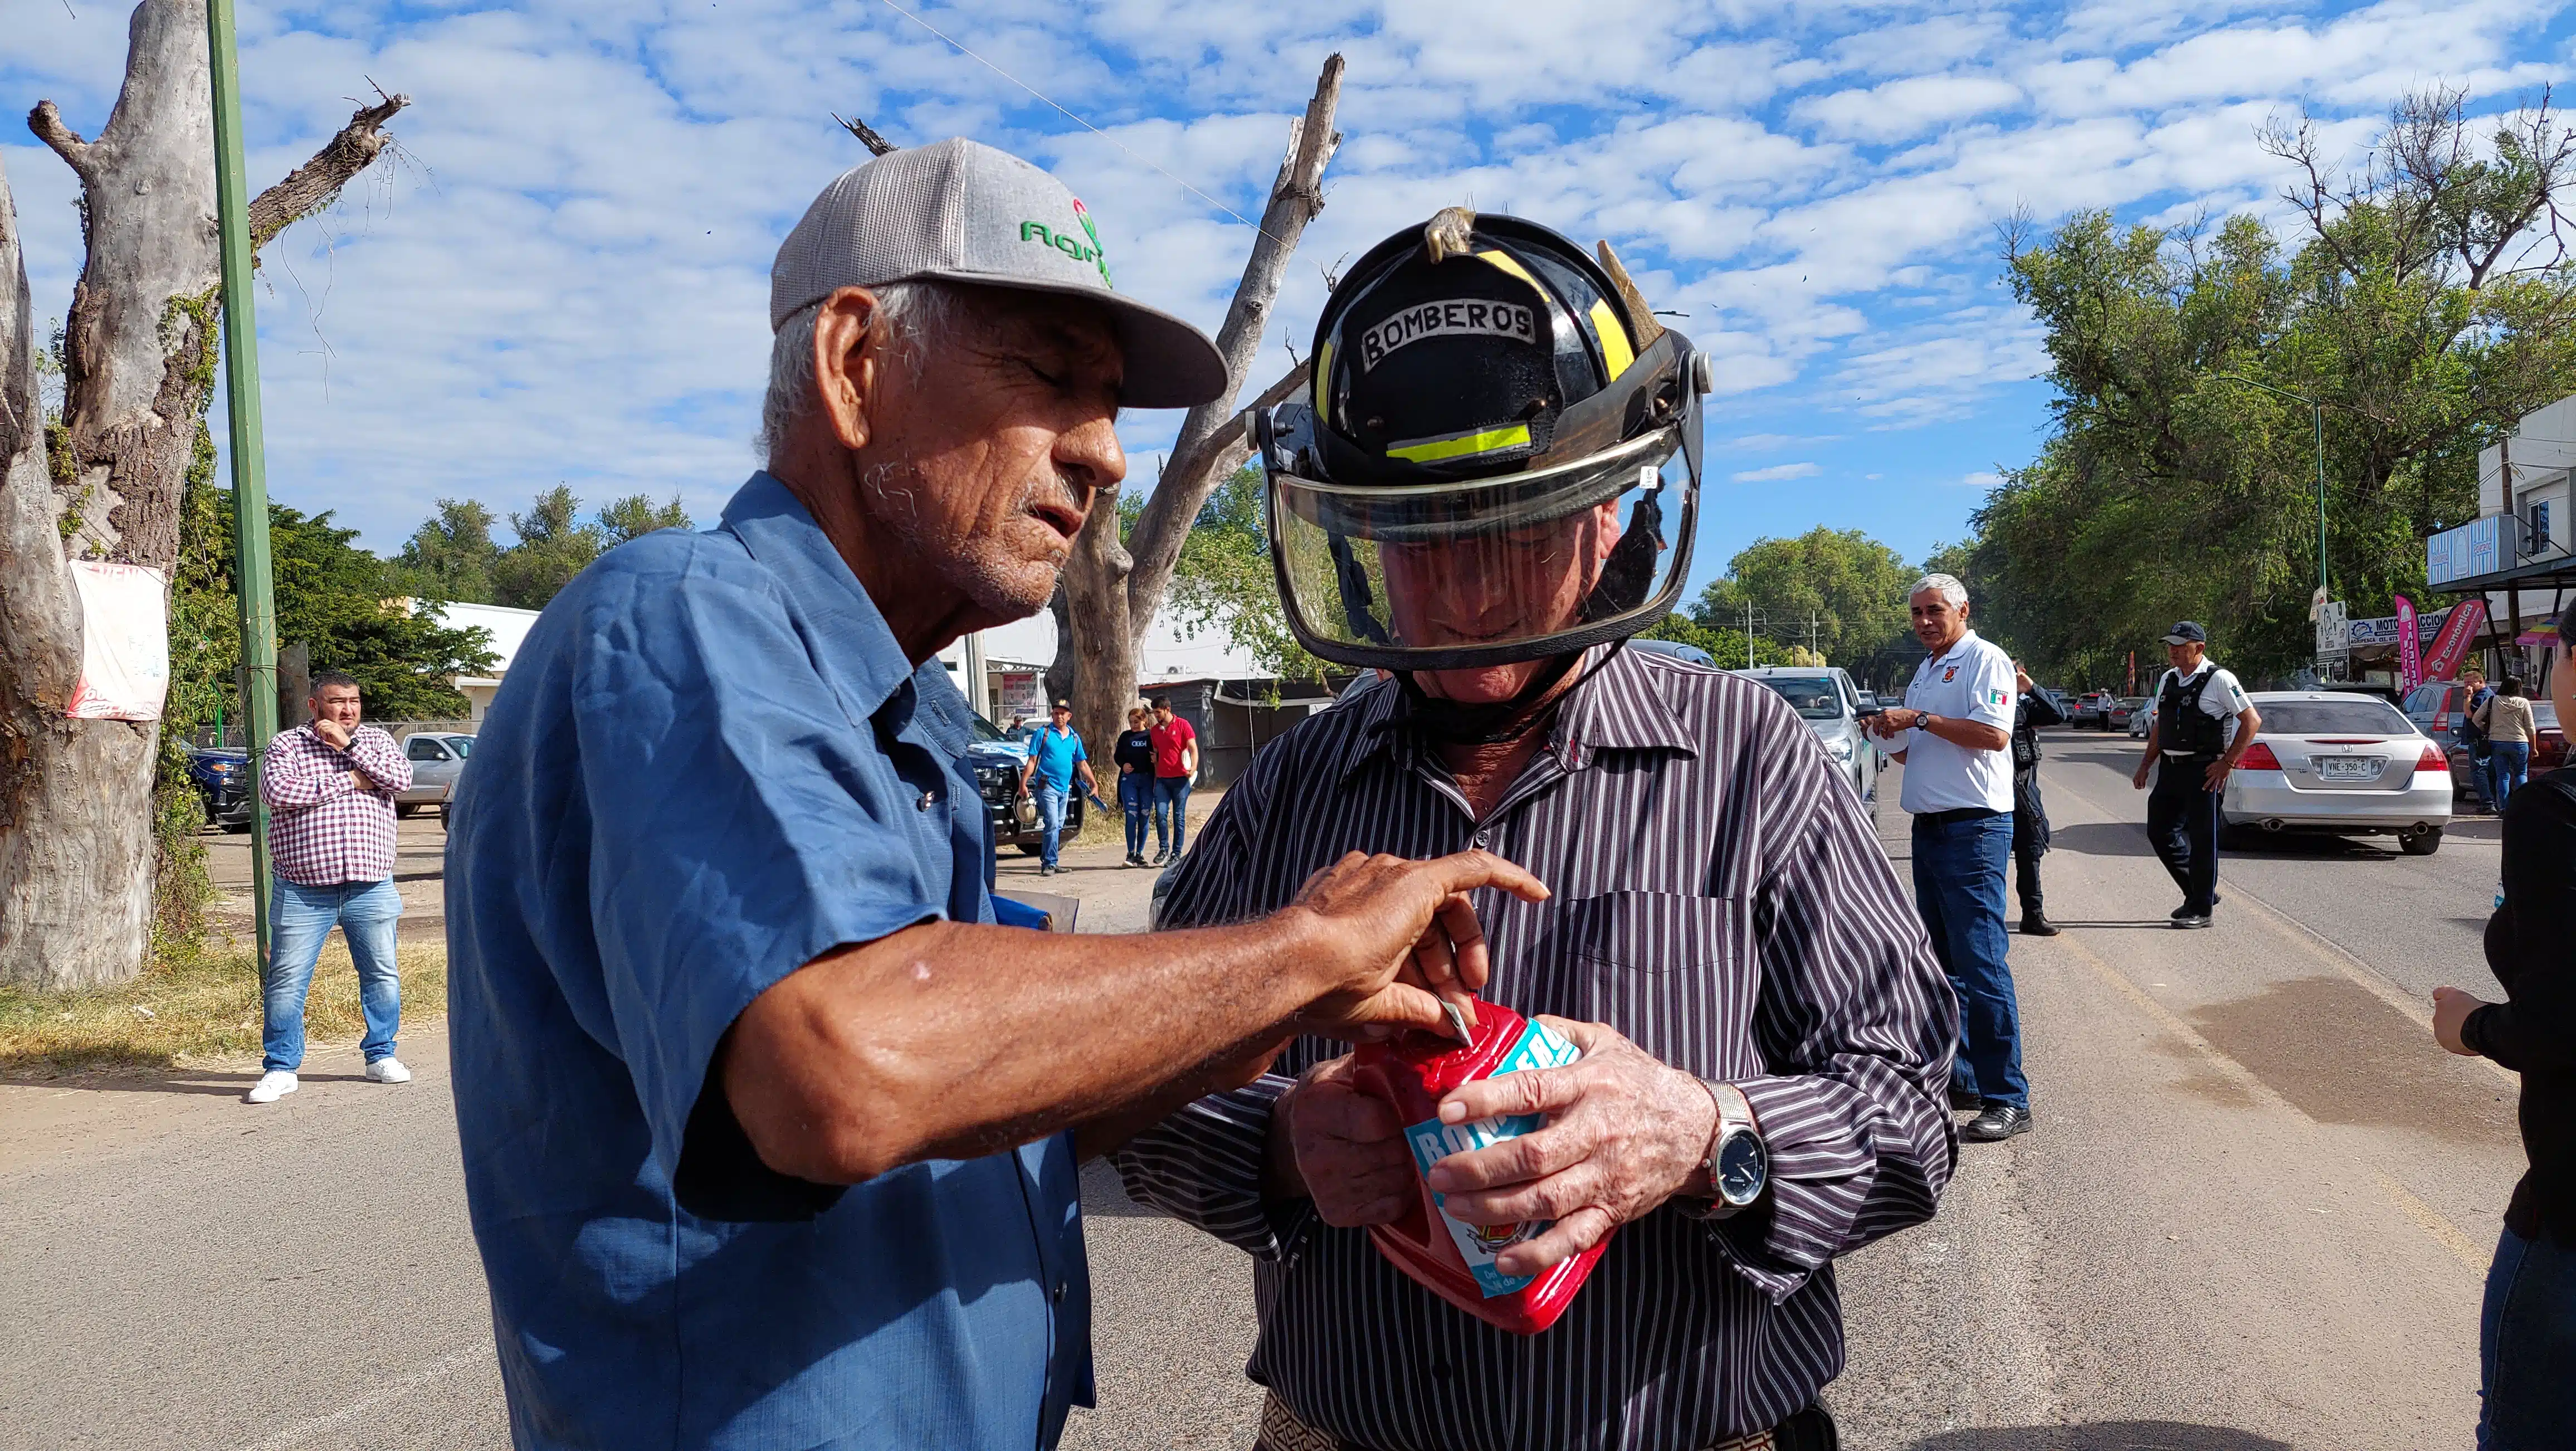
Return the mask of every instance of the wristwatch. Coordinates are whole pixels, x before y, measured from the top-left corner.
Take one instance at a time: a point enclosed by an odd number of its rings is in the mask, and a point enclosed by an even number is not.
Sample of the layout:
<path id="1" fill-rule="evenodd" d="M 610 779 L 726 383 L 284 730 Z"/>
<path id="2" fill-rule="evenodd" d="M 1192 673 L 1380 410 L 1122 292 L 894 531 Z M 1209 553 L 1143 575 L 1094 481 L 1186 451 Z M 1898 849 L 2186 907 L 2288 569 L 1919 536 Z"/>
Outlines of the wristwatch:
<path id="1" fill-rule="evenodd" d="M 1754 1205 L 1768 1186 L 1768 1149 L 1757 1128 L 1749 1099 L 1733 1084 L 1701 1080 L 1717 1106 L 1718 1123 L 1702 1168 L 1716 1201 L 1715 1217 L 1724 1217 Z"/>

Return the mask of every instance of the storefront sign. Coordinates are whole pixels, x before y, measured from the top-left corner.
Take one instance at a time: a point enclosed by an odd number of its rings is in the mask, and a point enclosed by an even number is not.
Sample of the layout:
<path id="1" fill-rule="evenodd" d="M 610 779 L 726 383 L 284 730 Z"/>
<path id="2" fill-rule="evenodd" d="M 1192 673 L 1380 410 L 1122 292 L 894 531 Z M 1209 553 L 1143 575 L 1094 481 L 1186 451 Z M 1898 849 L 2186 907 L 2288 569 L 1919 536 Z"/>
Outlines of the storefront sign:
<path id="1" fill-rule="evenodd" d="M 2431 536 L 2427 541 L 2427 582 L 2433 585 L 2494 573 L 2511 567 L 2515 562 L 2515 532 L 2510 516 L 2490 515 L 2472 523 Z"/>

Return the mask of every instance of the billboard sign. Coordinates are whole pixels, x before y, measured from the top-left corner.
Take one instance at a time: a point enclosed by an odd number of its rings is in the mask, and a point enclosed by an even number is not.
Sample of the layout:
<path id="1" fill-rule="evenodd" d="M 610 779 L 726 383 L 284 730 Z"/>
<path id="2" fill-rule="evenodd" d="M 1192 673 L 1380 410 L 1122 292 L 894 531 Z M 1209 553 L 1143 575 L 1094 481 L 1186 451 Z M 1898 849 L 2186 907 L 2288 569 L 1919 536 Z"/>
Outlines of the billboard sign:
<path id="1" fill-rule="evenodd" d="M 2427 582 L 2434 586 L 2502 571 L 2516 564 L 2514 518 L 2506 515 L 2492 515 L 2430 537 L 2427 541 Z"/>

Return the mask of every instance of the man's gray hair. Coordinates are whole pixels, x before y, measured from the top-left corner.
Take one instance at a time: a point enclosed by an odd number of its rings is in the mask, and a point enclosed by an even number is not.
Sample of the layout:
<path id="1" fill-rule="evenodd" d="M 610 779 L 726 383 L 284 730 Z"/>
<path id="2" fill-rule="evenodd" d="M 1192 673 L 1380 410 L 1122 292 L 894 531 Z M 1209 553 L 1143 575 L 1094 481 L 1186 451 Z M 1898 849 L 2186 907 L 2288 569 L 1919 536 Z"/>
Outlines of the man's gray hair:
<path id="1" fill-rule="evenodd" d="M 1926 591 L 1934 592 L 1954 607 L 1966 605 L 1970 598 L 1964 584 L 1953 575 L 1935 572 L 1921 577 L 1907 593 L 1908 600 Z"/>
<path id="2" fill-rule="evenodd" d="M 816 407 L 815 336 L 820 300 L 791 313 L 774 334 L 768 381 L 756 444 L 765 460 L 784 443 L 794 424 Z M 869 326 L 889 328 L 909 379 L 917 382 L 928 346 L 959 320 L 958 294 L 951 287 L 935 282 L 895 282 L 871 288 L 878 304 Z"/>

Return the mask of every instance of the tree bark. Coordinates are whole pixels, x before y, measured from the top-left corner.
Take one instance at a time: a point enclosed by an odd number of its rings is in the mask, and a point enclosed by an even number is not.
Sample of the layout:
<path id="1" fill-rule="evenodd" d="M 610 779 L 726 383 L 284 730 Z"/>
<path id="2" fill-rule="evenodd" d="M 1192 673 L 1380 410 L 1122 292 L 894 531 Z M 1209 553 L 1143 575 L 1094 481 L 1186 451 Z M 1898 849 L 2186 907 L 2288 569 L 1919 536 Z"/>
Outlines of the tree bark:
<path id="1" fill-rule="evenodd" d="M 30 129 L 69 164 L 82 184 L 87 254 L 65 326 L 65 388 L 60 429 L 49 438 L 31 385 L 21 409 L 16 375 L 32 369 L 28 295 L 13 213 L 0 182 L 0 373 L 10 404 L 0 415 L 0 457 L 7 465 L 0 506 L 0 980 L 48 988 L 118 981 L 139 971 L 148 944 L 155 880 L 151 801 L 158 724 L 66 720 L 61 711 L 79 675 L 83 623 L 66 560 L 101 559 L 174 572 L 184 478 L 213 381 L 219 284 L 207 22 L 204 0 L 146 0 L 132 13 L 124 88 L 98 138 L 84 141 L 46 100 L 29 115 Z M 360 111 L 311 162 L 254 201 L 250 212 L 261 241 L 330 201 L 386 144 L 379 127 L 408 101 L 397 95 Z"/>
<path id="2" fill-rule="evenodd" d="M 1248 431 L 1237 401 L 1258 352 L 1270 310 L 1303 229 L 1323 207 L 1321 176 L 1342 138 L 1333 126 L 1345 62 L 1336 53 L 1327 59 L 1304 115 L 1291 125 L 1286 152 L 1242 277 L 1215 341 L 1229 368 L 1224 394 L 1191 410 L 1184 419 L 1171 456 L 1126 542 L 1122 543 L 1115 497 L 1096 499 L 1067 566 L 1064 583 L 1078 671 L 1073 696 L 1077 729 L 1090 741 L 1111 740 L 1124 726 L 1124 712 L 1136 698 L 1142 637 L 1163 602 L 1188 533 L 1216 485 L 1249 457 Z M 1302 364 L 1262 396 L 1261 407 L 1281 400 L 1303 381 Z"/>

